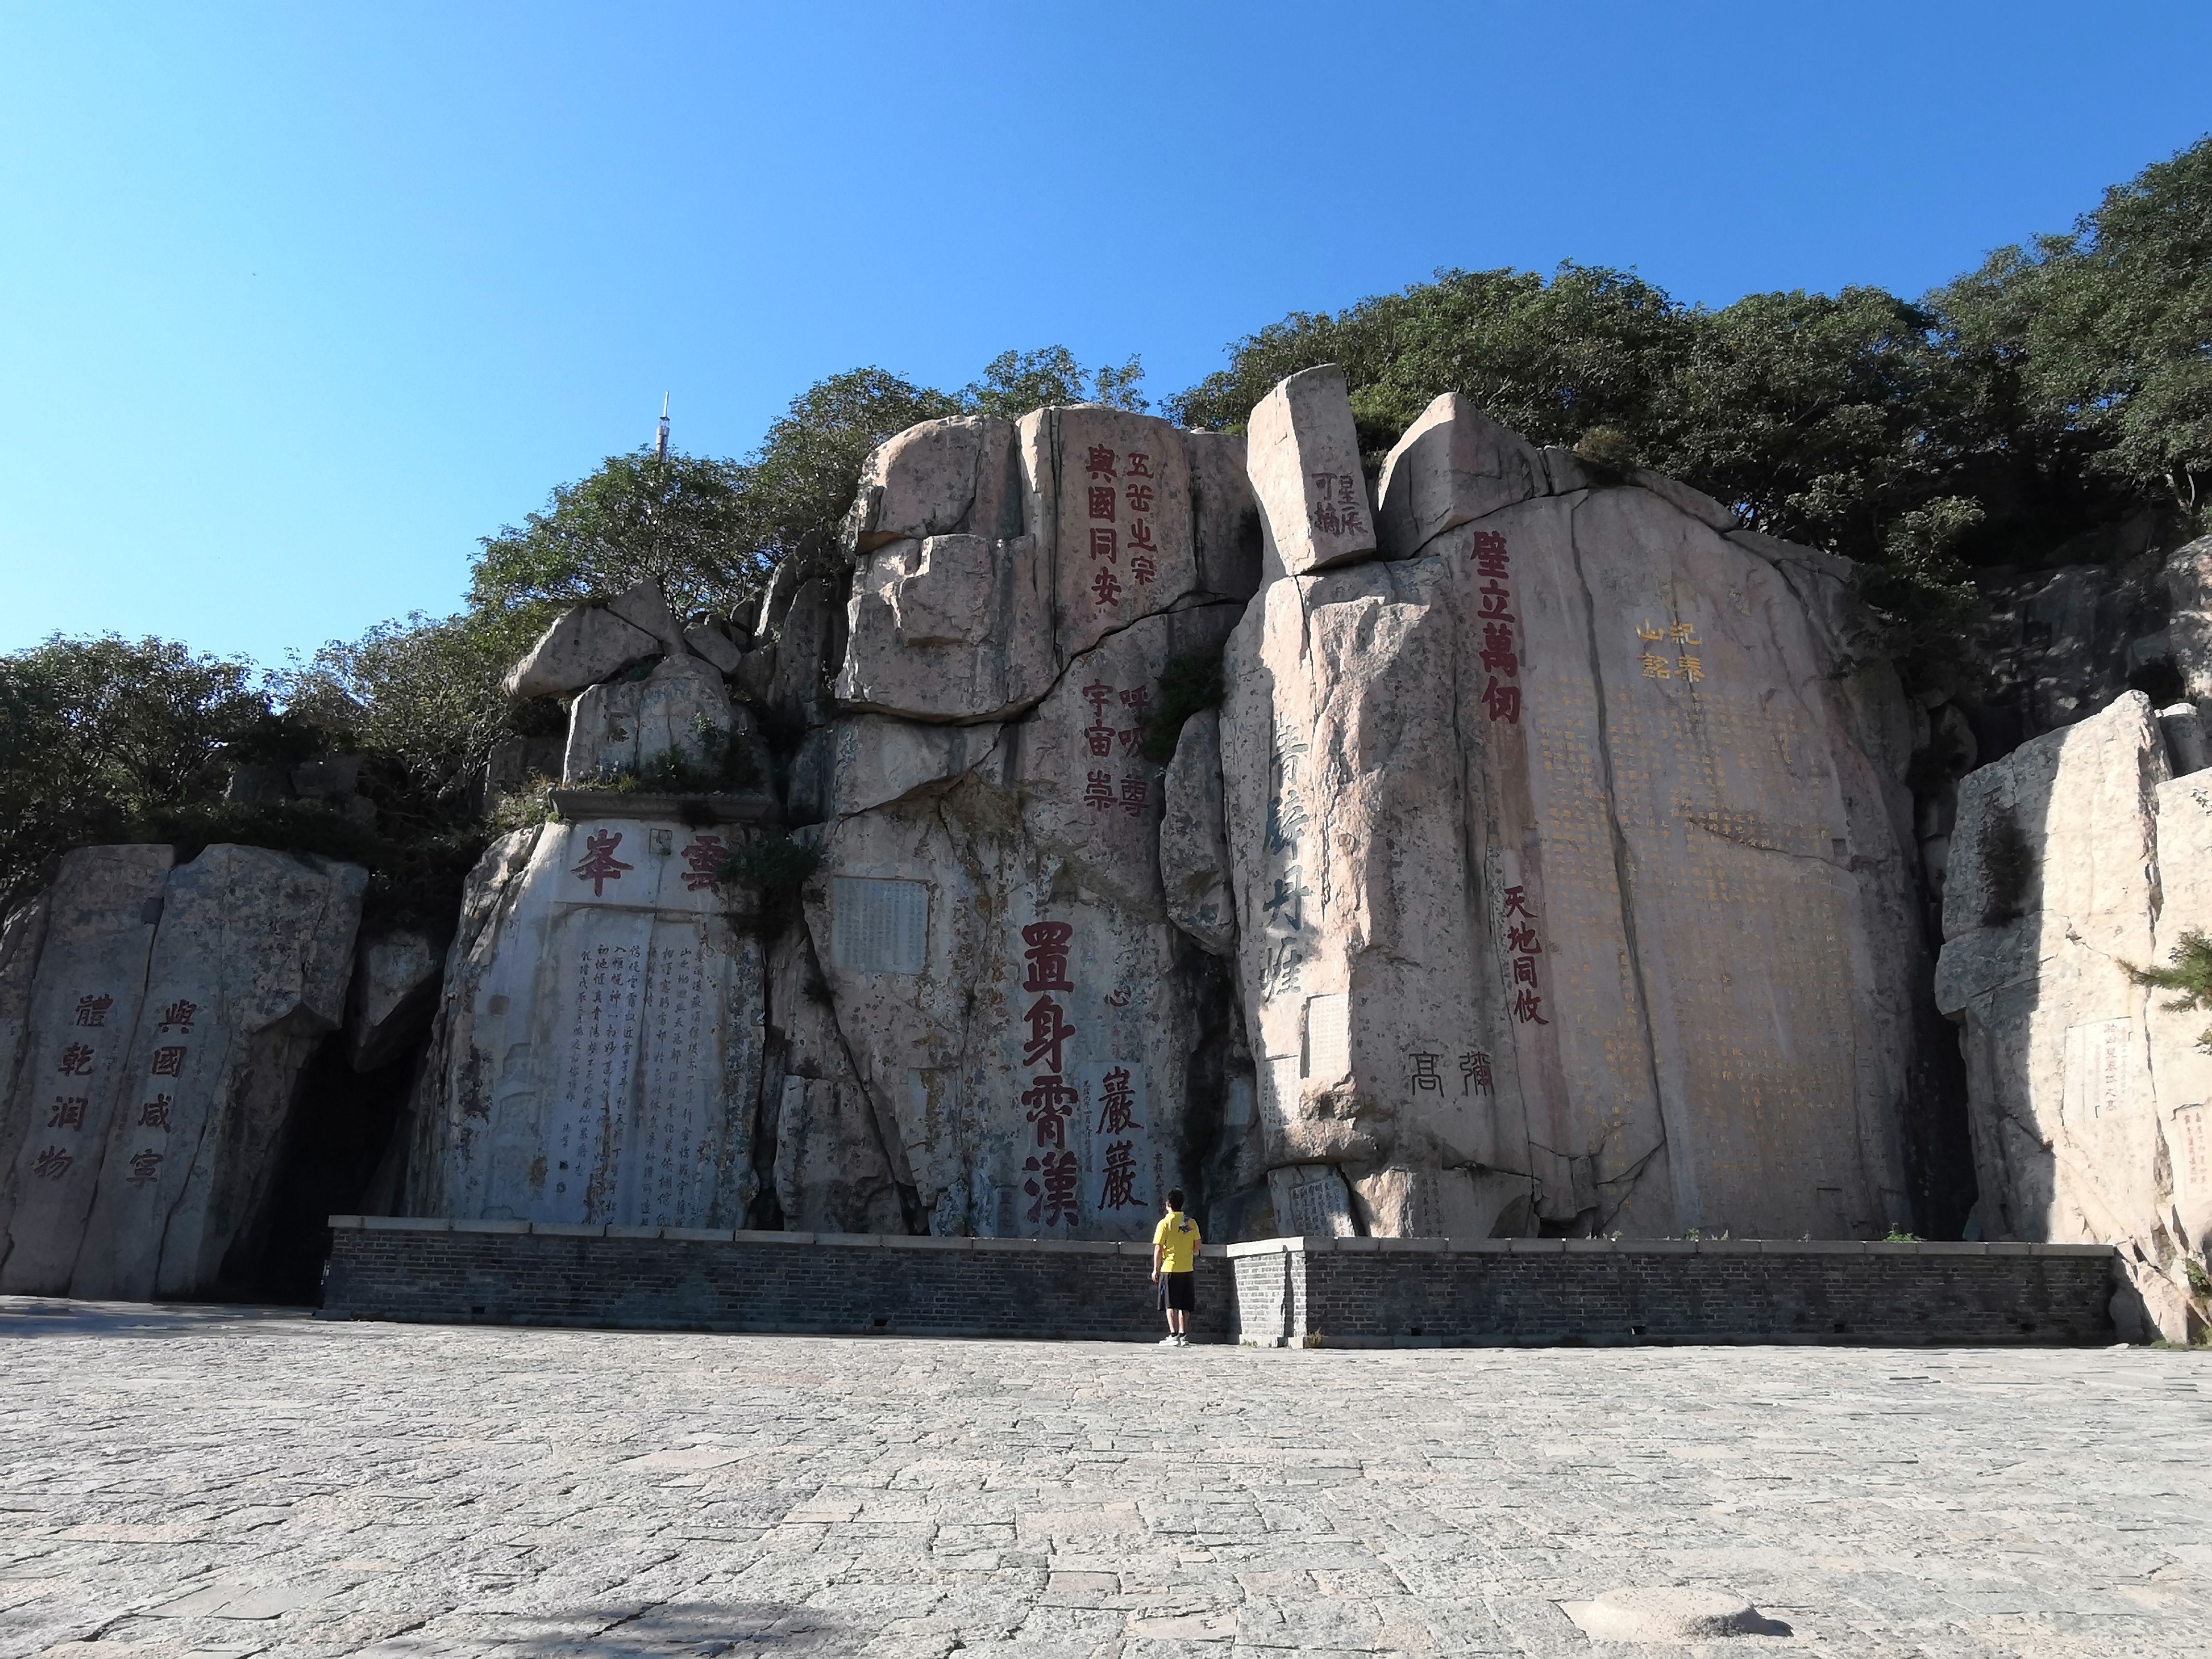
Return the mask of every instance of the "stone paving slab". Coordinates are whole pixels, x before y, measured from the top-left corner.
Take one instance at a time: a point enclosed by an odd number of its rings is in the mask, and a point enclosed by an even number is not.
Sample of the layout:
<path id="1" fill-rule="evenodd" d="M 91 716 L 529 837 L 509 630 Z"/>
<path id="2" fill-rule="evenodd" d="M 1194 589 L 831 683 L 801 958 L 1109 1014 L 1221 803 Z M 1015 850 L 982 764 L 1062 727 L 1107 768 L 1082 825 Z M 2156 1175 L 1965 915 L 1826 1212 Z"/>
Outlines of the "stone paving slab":
<path id="1" fill-rule="evenodd" d="M 1714 1348 L 1329 1352 L 443 1328 L 320 1322 L 280 1312 L 0 1299 L 0 1658 L 169 1659 L 171 1656 L 810 1656 L 1532 1655 L 2146 1656 L 2202 1654 L 2212 1617 L 2212 1353 L 2154 1351 Z M 1590 1642 L 1561 1608 L 1616 1588 L 1672 1584 L 1733 1591 L 1791 1631 L 1680 1648 Z"/>

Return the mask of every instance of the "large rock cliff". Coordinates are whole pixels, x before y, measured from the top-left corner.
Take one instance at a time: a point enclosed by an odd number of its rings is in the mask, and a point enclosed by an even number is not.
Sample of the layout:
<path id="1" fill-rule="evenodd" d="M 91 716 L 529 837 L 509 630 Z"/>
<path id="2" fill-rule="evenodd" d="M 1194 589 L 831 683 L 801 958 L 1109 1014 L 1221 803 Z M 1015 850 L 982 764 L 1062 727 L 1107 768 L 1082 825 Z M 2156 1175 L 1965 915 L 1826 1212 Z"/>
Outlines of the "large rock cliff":
<path id="1" fill-rule="evenodd" d="M 2142 692 L 2124 692 L 2095 716 L 2037 738 L 1964 780 L 1944 900 L 1945 937 L 1936 986 L 1939 1006 L 1961 1024 L 1980 1199 L 1978 1227 L 1992 1238 L 2120 1243 L 2136 1296 L 2115 1310 L 2138 1330 L 2191 1340 L 2208 1322 L 2207 1236 L 2212 1230 L 2212 1058 L 2197 1042 L 2208 1014 L 2169 1007 L 2169 995 L 2138 984 L 2128 970 L 2164 964 L 2183 936 L 2212 929 L 2212 790 L 2194 708 L 2184 704 L 2157 715 Z"/>
<path id="2" fill-rule="evenodd" d="M 4 1115 L 0 1115 L 0 1291 L 132 1299 L 216 1294 L 245 1282 L 308 1060 L 344 1020 L 366 873 L 357 866 L 246 848 L 216 845 L 182 866 L 167 846 L 91 847 L 64 856 L 54 886 L 11 920 L 0 947 L 0 1059 L 9 1062 Z"/>
<path id="3" fill-rule="evenodd" d="M 1231 641 L 1220 736 L 1244 1009 L 1259 1067 L 1260 1139 L 1281 1227 L 1443 1234 L 1509 1229 L 1858 1237 L 1909 1224 L 1904 1152 L 1917 1112 L 1915 1000 L 1924 977 L 1904 771 L 1910 723 L 1887 665 L 1865 656 L 1842 562 L 1735 531 L 1725 509 L 1663 479 L 1601 477 L 1568 453 L 1537 450 L 1449 396 L 1437 400 L 1389 458 L 1377 526 L 1357 545 L 1363 495 L 1353 472 L 1257 468 L 1271 577 Z M 1254 451 L 1349 454 L 1352 412 L 1334 369 L 1287 381 L 1254 415 Z"/>
<path id="4" fill-rule="evenodd" d="M 1441 398 L 1390 457 L 1377 501 L 1363 472 L 1341 375 L 1295 376 L 1256 410 L 1248 442 L 1096 405 L 926 422 L 877 451 L 845 526 L 844 557 L 779 572 L 750 634 L 675 628 L 637 597 L 557 623 L 515 676 L 519 686 L 574 690 L 563 822 L 495 847 L 473 883 L 418 1107 L 408 1204 L 420 1212 L 592 1222 L 1106 1237 L 1142 1236 L 1169 1185 L 1200 1194 L 1213 1237 L 1285 1231 L 1875 1234 L 1912 1222 L 1906 1157 L 1928 1103 L 1917 1018 L 1929 974 L 1904 771 L 1914 728 L 1892 675 L 1867 647 L 1841 562 L 1735 532 L 1727 511 L 1662 477 L 1602 476 Z M 774 805 L 815 865 L 793 895 L 745 893 L 713 854 L 781 834 L 772 824 L 687 826 L 685 800 L 603 793 L 686 731 L 729 725 L 763 735 Z M 1219 662 L 1227 695 L 1217 711 L 1176 703 Z"/>

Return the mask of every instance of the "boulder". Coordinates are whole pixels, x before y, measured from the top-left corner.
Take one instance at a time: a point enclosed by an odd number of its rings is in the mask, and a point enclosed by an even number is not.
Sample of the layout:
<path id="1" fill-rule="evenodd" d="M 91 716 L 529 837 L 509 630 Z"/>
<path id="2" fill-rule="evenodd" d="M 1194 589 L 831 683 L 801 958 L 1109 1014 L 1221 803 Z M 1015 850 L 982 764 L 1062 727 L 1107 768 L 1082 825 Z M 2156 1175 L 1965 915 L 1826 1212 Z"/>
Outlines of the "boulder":
<path id="1" fill-rule="evenodd" d="M 726 740 L 738 721 L 719 673 L 699 658 L 671 658 L 659 661 L 645 679 L 594 685 L 579 696 L 572 708 L 562 781 L 568 787 L 585 787 L 600 780 L 639 773 L 667 756 L 695 768 L 709 769 L 720 759 L 715 743 Z"/>
<path id="2" fill-rule="evenodd" d="M 1031 705 L 1049 685 L 1057 666 L 1051 649 L 1049 572 L 1029 536 L 996 541 L 964 533 L 891 542 L 863 556 L 849 605 L 848 647 L 835 687 L 838 701 L 849 708 L 932 720 L 977 720 L 1000 718 Z"/>
<path id="3" fill-rule="evenodd" d="M 108 846 L 64 854 L 45 900 L 46 923 L 25 1009 L 20 1059 L 2 1122 L 10 1137 L 0 1199 L 0 1291 L 21 1294 L 67 1294 L 112 1132 L 127 1099 L 136 1116 L 143 1072 L 131 1064 L 149 963 L 174 854 L 167 846 Z M 10 977 L 20 983 L 24 957 L 11 952 Z"/>
<path id="4" fill-rule="evenodd" d="M 1472 1227 L 1518 1182 L 1538 1219 L 1573 1228 L 1666 1235 L 1693 1227 L 1766 1237 L 1878 1237 L 1905 1215 L 1903 1104 L 1917 1050 L 1914 995 L 1924 975 L 1909 807 L 1887 745 L 1907 721 L 1893 683 L 1856 662 L 1849 590 L 1809 564 L 1783 572 L 1650 489 L 1618 485 L 1516 500 L 1430 536 L 1414 557 L 1279 576 L 1261 592 L 1230 642 L 1220 738 L 1243 988 L 1270 1166 L 1334 1167 L 1364 1192 L 1376 1227 L 1449 1210 Z M 1456 516 L 1454 491 L 1479 504 L 1498 470 L 1449 465 L 1455 439 L 1441 417 L 1399 458 L 1405 541 Z M 1509 1178 L 1447 1206 L 1438 1172 L 1455 1168 Z M 1474 428 L 1505 461 L 1514 495 L 1539 477 L 1516 445 Z"/>
<path id="5" fill-rule="evenodd" d="M 1261 579 L 1262 538 L 1257 501 L 1246 466 L 1246 439 L 1241 434 L 1190 430 L 1184 434 L 1191 486 L 1193 532 L 1198 589 L 1209 597 L 1245 601 L 1257 591 Z"/>
<path id="6" fill-rule="evenodd" d="M 2197 1046 L 2206 1013 L 2166 1007 L 2170 994 L 2135 984 L 2128 968 L 2164 965 L 2184 934 L 2212 928 L 2212 785 L 2202 775 L 2170 779 L 2165 737 L 2145 696 L 2127 691 L 2100 714 L 2033 740 L 1962 780 L 1944 900 L 1944 943 L 1936 988 L 1939 1007 L 1961 1024 L 1981 1215 L 1990 1237 L 2037 1242 L 2102 1242 L 2120 1246 L 2144 1313 L 2160 1334 L 2187 1341 L 2203 1329 L 2209 1310 L 2190 1269 L 2203 1273 L 2212 1219 L 2212 1127 L 2200 1103 L 2212 1098 L 2212 1058 Z"/>
<path id="7" fill-rule="evenodd" d="M 2191 541 L 2165 557 L 2161 573 L 2170 606 L 2166 632 L 2172 662 L 2182 678 L 2185 696 L 2201 703 L 2212 698 L 2212 536 Z"/>
<path id="8" fill-rule="evenodd" d="M 301 799 L 341 802 L 356 794 L 365 757 L 356 754 L 331 757 L 302 763 L 290 769 L 291 793 Z"/>
<path id="9" fill-rule="evenodd" d="M 763 1039 L 761 947 L 713 879 L 739 831 L 641 819 L 611 818 L 522 830 L 492 845 L 471 874 L 419 1087 L 404 1204 L 412 1214 L 637 1225 L 742 1225 L 758 1184 L 751 1155 Z"/>
<path id="10" fill-rule="evenodd" d="M 611 616 L 652 636 L 665 653 L 679 659 L 689 654 L 681 623 L 673 612 L 659 581 L 647 578 L 606 602 L 606 609 Z"/>
<path id="11" fill-rule="evenodd" d="M 68 1285 L 81 1298 L 141 1300 L 212 1294 L 245 1277 L 231 1256 L 265 1212 L 286 1128 L 308 1060 L 343 1018 L 367 872 L 358 866 L 252 848 L 216 845 L 169 875 L 127 1067 L 131 1084 L 119 1097 L 97 1172 L 95 1195 Z"/>
<path id="12" fill-rule="evenodd" d="M 691 653 L 707 661 L 726 676 L 738 673 L 746 654 L 718 625 L 705 621 L 687 626 L 684 630 L 684 639 Z"/>
<path id="13" fill-rule="evenodd" d="M 630 664 L 661 652 L 665 647 L 652 634 L 593 605 L 563 611 L 545 630 L 502 683 L 509 696 L 527 697 L 575 691 L 606 679 Z"/>
<path id="14" fill-rule="evenodd" d="M 1442 532 L 1549 490 L 1542 455 L 1535 447 L 1482 415 L 1460 393 L 1446 393 L 1437 398 L 1401 437 L 1385 461 L 1379 493 L 1378 544 L 1387 557 L 1410 558 Z"/>
<path id="15" fill-rule="evenodd" d="M 1266 576 L 1296 575 L 1370 557 L 1376 548 L 1376 532 L 1344 372 L 1335 365 L 1325 365 L 1291 376 L 1274 387 L 1254 409 L 1248 422 L 1248 466 L 1263 524 Z"/>
<path id="16" fill-rule="evenodd" d="M 1229 855 L 1225 838 L 1218 713 L 1208 708 L 1191 716 L 1184 724 L 1164 780 L 1164 800 L 1160 830 L 1159 862 L 1169 918 L 1212 954 L 1226 957 L 1235 954 L 1237 917 L 1231 886 Z"/>
<path id="17" fill-rule="evenodd" d="M 994 417 L 957 416 L 923 422 L 889 440 L 872 452 L 864 466 L 855 501 L 843 525 L 842 538 L 848 551 L 860 556 L 894 542 L 963 532 L 991 540 L 1019 533 L 1012 422 Z"/>
<path id="18" fill-rule="evenodd" d="M 427 1025 L 435 1008 L 443 952 L 429 937 L 418 930 L 401 928 L 362 938 L 358 945 L 346 1013 L 348 1058 L 355 1073 L 368 1073 L 402 1057 Z"/>

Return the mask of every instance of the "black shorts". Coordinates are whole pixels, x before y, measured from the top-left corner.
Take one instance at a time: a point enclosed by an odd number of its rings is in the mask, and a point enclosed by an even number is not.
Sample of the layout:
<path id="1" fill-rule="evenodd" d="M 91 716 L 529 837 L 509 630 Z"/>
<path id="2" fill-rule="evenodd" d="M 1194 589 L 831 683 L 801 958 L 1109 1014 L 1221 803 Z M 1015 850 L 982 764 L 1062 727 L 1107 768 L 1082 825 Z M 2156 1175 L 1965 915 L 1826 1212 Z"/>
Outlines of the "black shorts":
<path id="1" fill-rule="evenodd" d="M 1169 1310 L 1194 1311 L 1195 1304 L 1194 1271 L 1162 1273 L 1161 1278 L 1163 1304 Z"/>

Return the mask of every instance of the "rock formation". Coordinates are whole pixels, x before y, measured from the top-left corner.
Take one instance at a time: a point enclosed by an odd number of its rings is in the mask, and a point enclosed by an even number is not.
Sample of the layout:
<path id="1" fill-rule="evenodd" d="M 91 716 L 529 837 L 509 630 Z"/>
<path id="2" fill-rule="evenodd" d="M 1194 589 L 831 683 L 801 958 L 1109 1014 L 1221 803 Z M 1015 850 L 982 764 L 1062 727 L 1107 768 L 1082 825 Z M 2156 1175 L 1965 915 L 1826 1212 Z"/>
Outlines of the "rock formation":
<path id="1" fill-rule="evenodd" d="M 1666 480 L 1603 478 L 1568 453 L 1535 449 L 1452 397 L 1439 398 L 1389 458 L 1373 554 L 1352 553 L 1366 497 L 1342 476 L 1256 469 L 1272 574 L 1231 641 L 1220 735 L 1244 1012 L 1259 1069 L 1259 1127 L 1281 1230 L 1486 1234 L 1498 1225 L 1669 1235 L 1693 1227 L 1767 1237 L 1862 1237 L 1909 1222 L 1903 1166 L 1916 1063 L 1913 1002 L 1926 963 L 1917 933 L 1903 700 L 1886 665 L 1861 659 L 1843 562 L 1734 530 L 1728 511 Z M 1291 380 L 1254 413 L 1253 433 L 1327 422 L 1337 431 L 1278 445 L 1301 453 L 1345 453 L 1352 413 L 1333 369 Z M 1310 554 L 1319 524 L 1336 538 L 1327 569 Z"/>
<path id="2" fill-rule="evenodd" d="M 1439 398 L 1368 485 L 1340 373 L 1296 375 L 1256 409 L 1246 443 L 1096 405 L 925 422 L 875 452 L 844 528 L 844 558 L 780 570 L 750 629 L 679 629 L 629 595 L 617 621 L 557 621 L 516 679 L 575 690 L 560 823 L 495 846 L 473 881 L 419 1103 L 408 1205 L 419 1212 L 619 1222 L 1085 1237 L 1142 1237 L 1167 1185 L 1203 1192 L 1210 1232 L 1735 1231 L 1851 1237 L 1905 1224 L 1926 959 L 1905 766 L 1914 728 L 1891 673 L 1864 650 L 1842 562 L 1734 531 L 1729 512 L 1663 477 L 1603 476 Z M 614 792 L 658 750 L 720 728 L 764 740 L 775 800 L 749 817 Z M 769 811 L 793 828 L 796 892 L 742 894 L 720 856 L 782 847 Z M 1218 710 L 1166 706 L 1219 662 L 1227 695 Z M 594 640 L 603 678 L 584 688 L 550 668 Z"/>
<path id="3" fill-rule="evenodd" d="M 2163 965 L 2183 935 L 2212 927 L 2212 786 L 2192 706 L 2155 714 L 2144 694 L 2127 691 L 2095 716 L 2035 738 L 1963 781 L 1944 900 L 1944 939 L 1936 985 L 1938 1006 L 1962 1024 L 1983 1230 L 1991 1238 L 2121 1243 L 2139 1305 L 2117 1310 L 2143 1332 L 2192 1340 L 2208 1322 L 2207 1239 L 2212 1230 L 2212 1059 L 2197 1042 L 2209 1015 L 2167 1007 L 2168 994 L 2135 984 L 2127 969 Z M 2176 777 L 2175 749 L 2193 769 Z"/>
<path id="4" fill-rule="evenodd" d="M 0 1290 L 129 1299 L 213 1294 L 240 1279 L 236 1253 L 250 1246 L 263 1218 L 301 1073 L 316 1047 L 343 1021 L 366 873 L 357 866 L 246 848 L 216 845 L 182 866 L 166 846 L 87 848 L 64 856 L 54 886 L 11 921 L 0 947 L 0 1057 L 9 1064 L 4 1115 L 0 1116 Z"/>

